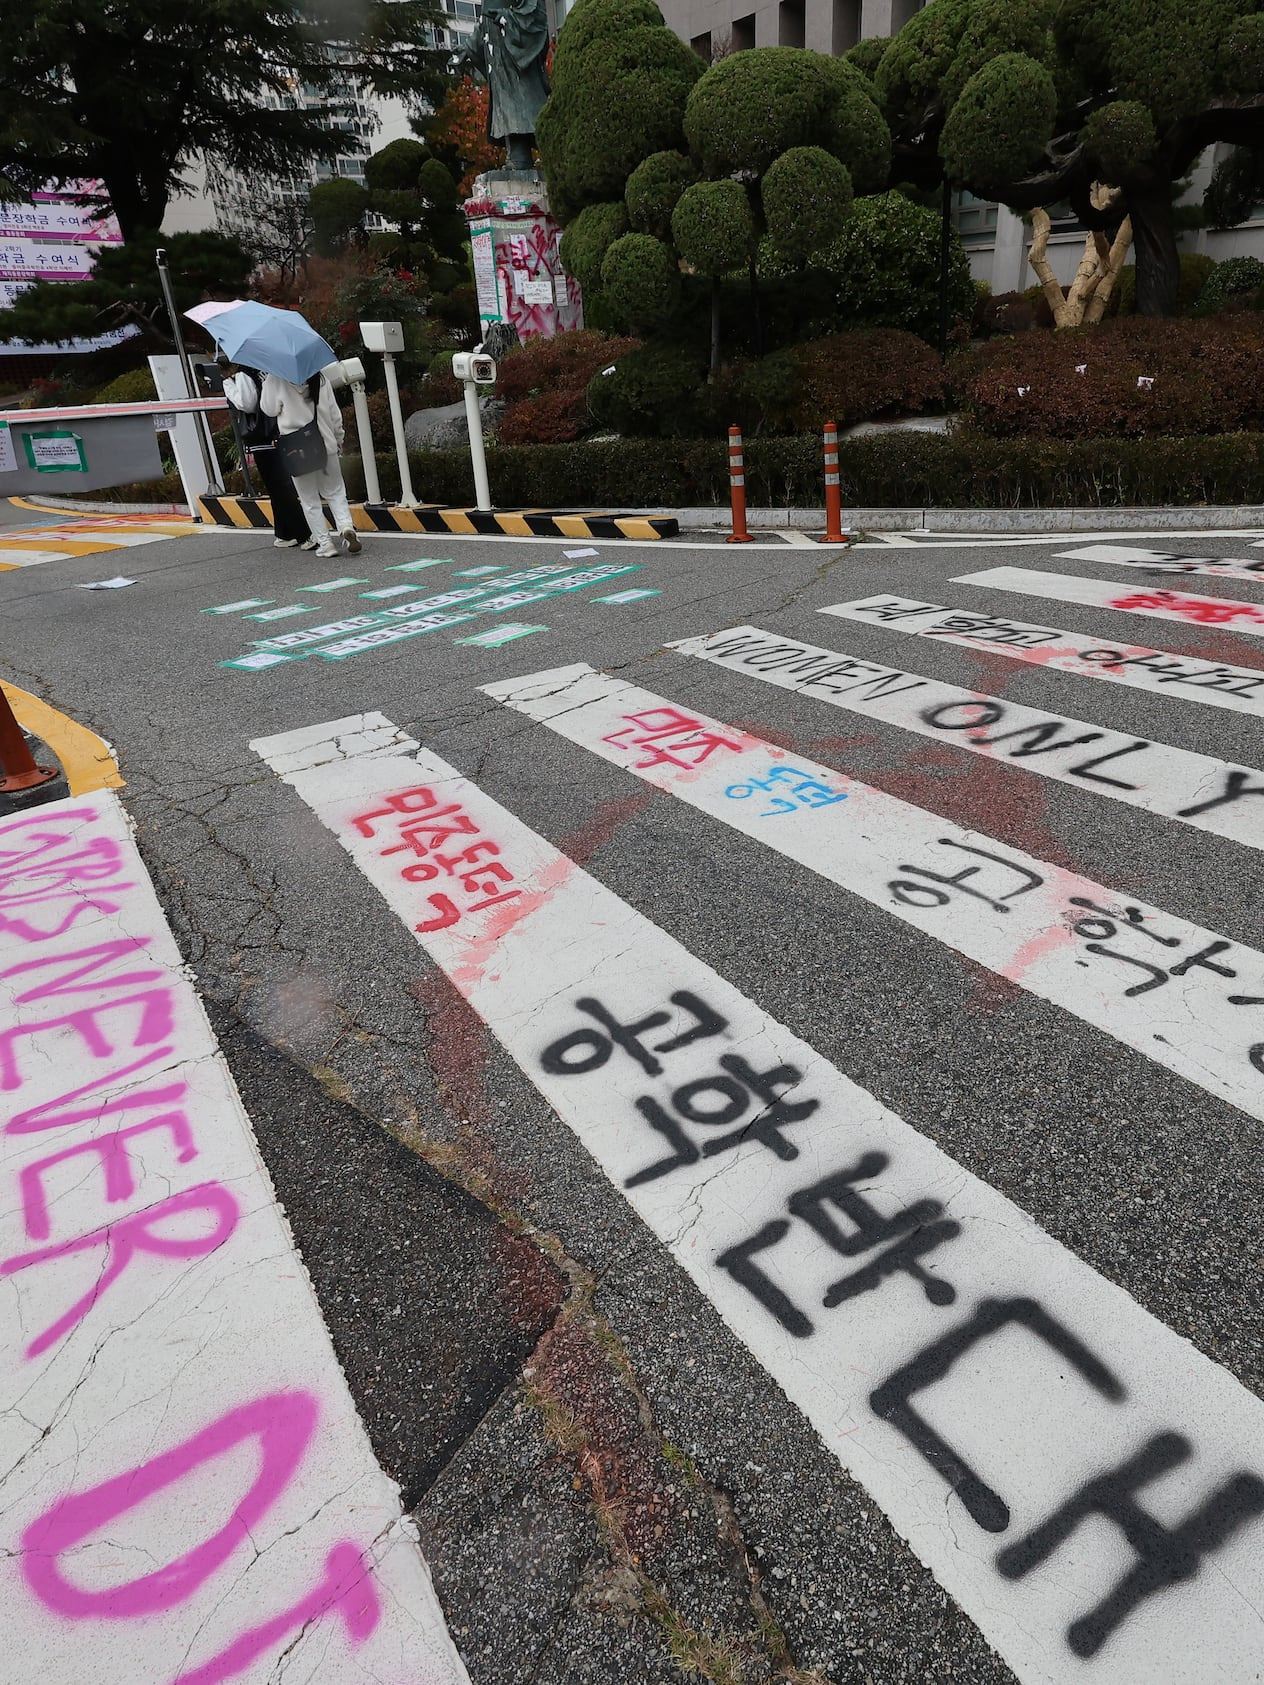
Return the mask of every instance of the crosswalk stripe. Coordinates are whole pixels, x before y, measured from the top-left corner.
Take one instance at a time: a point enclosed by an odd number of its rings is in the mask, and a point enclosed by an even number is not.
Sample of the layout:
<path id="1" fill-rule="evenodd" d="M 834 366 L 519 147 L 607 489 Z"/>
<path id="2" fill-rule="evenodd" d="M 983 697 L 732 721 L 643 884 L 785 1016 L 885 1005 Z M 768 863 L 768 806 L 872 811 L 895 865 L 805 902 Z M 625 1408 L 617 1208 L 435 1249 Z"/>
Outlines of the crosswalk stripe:
<path id="1" fill-rule="evenodd" d="M 812 762 L 581 663 L 483 687 L 484 692 L 599 756 L 772 849 L 1093 1026 L 1258 1119 L 1264 1119 L 1264 955 L 1077 874 L 1055 866 Z M 1163 989 L 1161 1014 L 1151 995 Z"/>
<path id="2" fill-rule="evenodd" d="M 1112 1685 L 1248 1675 L 1264 1644 L 1264 1482 L 1253 1470 L 1264 1421 L 1260 1400 L 738 992 L 715 971 L 382 715 L 370 713 L 256 741 L 251 747 L 296 791 L 485 1022 L 615 1185 L 1024 1682 L 1083 1679 L 1083 1661 L 1100 1654 Z M 1162 1474 L 1165 1483 L 1153 1504 L 1142 1488 Z"/>
<path id="3" fill-rule="evenodd" d="M 678 652 L 942 742 L 1153 812 L 1257 849 L 1264 849 L 1264 770 L 1239 767 L 1216 758 L 1109 730 L 1079 719 L 1032 708 L 967 687 L 951 685 L 748 626 L 672 643 Z"/>
<path id="4" fill-rule="evenodd" d="M 959 609 L 895 596 L 876 596 L 822 607 L 818 612 L 847 620 L 988 652 L 1055 671 L 1168 695 L 1264 719 L 1264 669 L 1214 663 L 1130 643 L 1103 644 L 1100 639 L 983 612 Z"/>
<path id="5" fill-rule="evenodd" d="M 1053 560 L 1083 560 L 1165 574 L 1182 574 L 1264 581 L 1264 559 L 1227 558 L 1219 559 L 1101 544 L 1055 553 Z"/>
<path id="6" fill-rule="evenodd" d="M 990 589 L 1103 608 L 1192 624 L 1226 626 L 1237 632 L 1254 636 L 1264 636 L 1264 605 L 1227 598 L 1211 597 L 1157 588 L 1130 589 L 1112 581 L 1048 573 L 1037 570 L 999 567 L 955 577 L 951 583 L 983 586 Z"/>
<path id="7" fill-rule="evenodd" d="M 294 1678 L 468 1685 L 401 1504 L 398 1486 L 377 1464 L 229 1069 L 166 920 L 118 797 L 103 789 L 0 820 L 0 1152 L 7 1188 L 0 1270 L 0 1489 L 6 1553 L 15 1558 L 3 1601 L 7 1652 L 39 1656 L 41 1678 L 106 1685 Z"/>

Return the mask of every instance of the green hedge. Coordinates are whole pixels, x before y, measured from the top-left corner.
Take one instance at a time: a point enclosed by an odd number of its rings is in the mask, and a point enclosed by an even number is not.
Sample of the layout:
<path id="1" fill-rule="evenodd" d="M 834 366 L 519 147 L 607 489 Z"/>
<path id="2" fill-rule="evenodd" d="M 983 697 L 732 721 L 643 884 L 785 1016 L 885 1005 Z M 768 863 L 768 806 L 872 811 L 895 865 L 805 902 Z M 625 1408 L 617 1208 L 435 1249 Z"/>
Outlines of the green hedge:
<path id="1" fill-rule="evenodd" d="M 853 507 L 1025 508 L 1264 504 L 1264 432 L 1189 438 L 1034 440 L 901 432 L 841 442 L 840 470 L 843 504 Z M 488 448 L 491 491 L 498 505 L 596 509 L 693 506 L 727 503 L 727 459 L 724 439 L 674 441 L 669 451 L 661 441 L 630 439 L 604 442 Z M 751 507 L 820 507 L 823 502 L 821 447 L 815 438 L 783 437 L 746 442 L 747 497 Z M 475 497 L 467 451 L 418 452 L 411 459 L 413 484 L 423 501 L 469 506 Z M 343 467 L 353 496 L 364 495 L 360 460 L 348 456 Z M 398 478 L 393 461 L 379 459 L 383 490 L 389 495 Z"/>

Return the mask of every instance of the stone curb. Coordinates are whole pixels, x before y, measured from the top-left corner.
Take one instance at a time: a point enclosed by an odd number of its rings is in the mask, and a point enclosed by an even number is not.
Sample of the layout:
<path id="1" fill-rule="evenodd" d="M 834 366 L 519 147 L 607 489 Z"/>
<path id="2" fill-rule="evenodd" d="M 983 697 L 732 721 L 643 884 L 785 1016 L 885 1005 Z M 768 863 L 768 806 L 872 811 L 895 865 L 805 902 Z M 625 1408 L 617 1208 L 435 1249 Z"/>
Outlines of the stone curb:
<path id="1" fill-rule="evenodd" d="M 1157 530 L 1216 530 L 1224 528 L 1264 528 L 1264 506 L 1192 506 L 1188 507 L 1128 507 L 1056 509 L 1025 509 L 843 508 L 841 521 L 846 530 L 989 535 Z M 825 509 L 790 508 L 786 509 L 747 509 L 749 529 L 784 529 L 810 532 L 825 528 Z M 728 530 L 728 509 L 707 507 L 643 510 L 646 515 L 673 514 L 683 530 Z"/>

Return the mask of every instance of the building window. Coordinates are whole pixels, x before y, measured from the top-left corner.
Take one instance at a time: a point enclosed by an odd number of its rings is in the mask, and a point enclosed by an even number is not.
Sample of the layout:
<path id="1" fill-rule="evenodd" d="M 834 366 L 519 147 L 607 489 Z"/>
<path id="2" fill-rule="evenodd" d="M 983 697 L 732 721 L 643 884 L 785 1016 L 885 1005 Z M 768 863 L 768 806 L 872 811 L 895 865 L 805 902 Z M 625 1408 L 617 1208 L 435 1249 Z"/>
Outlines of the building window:
<path id="1" fill-rule="evenodd" d="M 834 55 L 841 55 L 857 44 L 861 37 L 861 0 L 833 0 L 831 50 Z"/>
<path id="2" fill-rule="evenodd" d="M 800 48 L 805 46 L 805 0 L 780 0 L 778 20 L 778 39 L 779 45 Z"/>
<path id="3" fill-rule="evenodd" d="M 756 36 L 755 29 L 756 20 L 754 13 L 734 20 L 731 27 L 732 50 L 735 52 L 754 48 Z"/>
<path id="4" fill-rule="evenodd" d="M 690 45 L 692 50 L 706 62 L 710 64 L 712 49 L 712 39 L 710 31 L 691 38 Z"/>
<path id="5" fill-rule="evenodd" d="M 894 0 L 892 11 L 891 33 L 895 34 L 918 12 L 923 8 L 927 0 Z"/>
<path id="6" fill-rule="evenodd" d="M 989 247 L 995 244 L 998 213 L 998 208 L 995 202 L 978 199 L 967 191 L 954 191 L 952 205 L 952 219 L 966 249 Z"/>

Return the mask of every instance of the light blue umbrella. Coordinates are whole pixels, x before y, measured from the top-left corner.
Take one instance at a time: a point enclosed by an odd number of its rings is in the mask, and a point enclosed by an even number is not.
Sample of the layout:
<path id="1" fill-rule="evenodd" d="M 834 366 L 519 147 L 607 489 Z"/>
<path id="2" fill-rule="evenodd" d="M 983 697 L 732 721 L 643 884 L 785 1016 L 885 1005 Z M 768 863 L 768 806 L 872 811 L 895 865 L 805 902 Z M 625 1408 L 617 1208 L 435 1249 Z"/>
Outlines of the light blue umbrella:
<path id="1" fill-rule="evenodd" d="M 325 366 L 337 360 L 336 353 L 298 312 L 274 308 L 249 300 L 209 319 L 203 325 L 232 360 L 300 385 Z"/>

